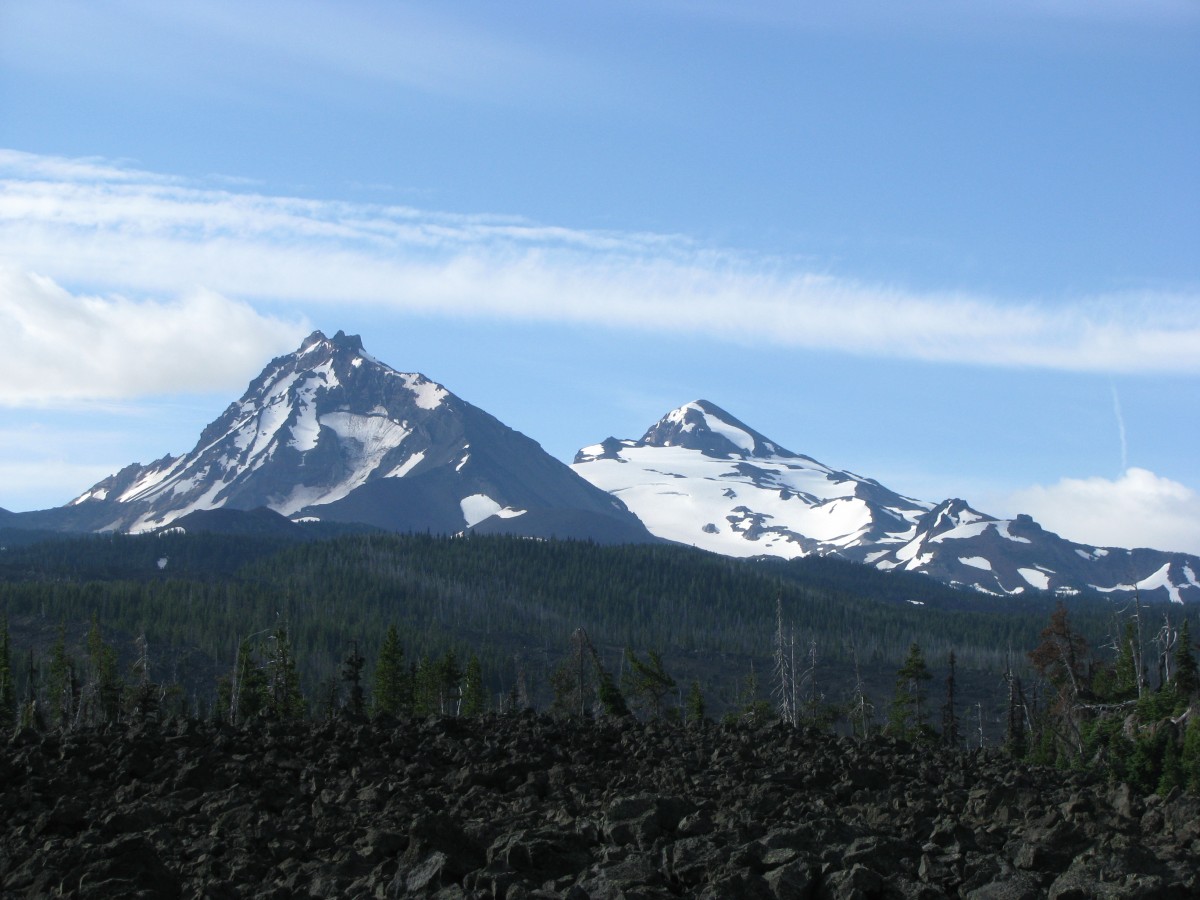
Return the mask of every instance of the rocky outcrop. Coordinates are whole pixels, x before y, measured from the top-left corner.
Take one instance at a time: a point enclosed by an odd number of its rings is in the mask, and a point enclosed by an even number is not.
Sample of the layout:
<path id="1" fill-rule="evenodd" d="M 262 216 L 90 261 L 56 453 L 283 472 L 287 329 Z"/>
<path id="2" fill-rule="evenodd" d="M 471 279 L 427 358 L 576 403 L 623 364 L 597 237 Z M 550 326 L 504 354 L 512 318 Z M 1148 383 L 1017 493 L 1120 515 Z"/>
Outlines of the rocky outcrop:
<path id="1" fill-rule="evenodd" d="M 1108 897 L 1190 897 L 1200 893 L 1200 799 L 1188 796 L 1142 798 L 1081 775 L 1018 766 L 997 752 L 942 752 L 885 739 L 863 742 L 772 726 L 682 727 L 626 721 L 570 723 L 525 714 L 505 717 L 304 724 L 258 721 L 241 728 L 192 721 L 57 735 L 20 731 L 0 753 L 0 890 L 4 897 L 329 897 L 648 898 L 652 897 L 871 898 L 969 897 L 978 900 Z"/>

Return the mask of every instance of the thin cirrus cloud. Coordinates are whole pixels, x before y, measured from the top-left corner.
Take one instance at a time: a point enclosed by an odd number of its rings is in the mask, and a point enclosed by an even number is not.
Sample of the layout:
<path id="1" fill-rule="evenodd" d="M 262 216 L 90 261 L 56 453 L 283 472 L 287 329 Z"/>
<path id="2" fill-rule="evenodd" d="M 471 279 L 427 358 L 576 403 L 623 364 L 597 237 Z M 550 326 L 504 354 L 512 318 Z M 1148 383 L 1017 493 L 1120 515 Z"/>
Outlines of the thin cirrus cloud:
<path id="1" fill-rule="evenodd" d="M 785 261 L 731 253 L 680 236 L 581 230 L 542 225 L 513 217 L 440 214 L 409 208 L 217 190 L 103 161 L 66 160 L 0 150 L 0 262 L 91 293 L 115 290 L 124 295 L 183 298 L 168 304 L 122 299 L 76 298 L 81 310 L 103 309 L 113 322 L 145 303 L 159 330 L 184 332 L 196 322 L 198 304 L 220 305 L 222 317 L 242 317 L 262 342 L 296 331 L 296 324 L 261 316 L 245 303 L 264 300 L 303 308 L 356 304 L 394 312 L 624 328 L 674 335 L 691 333 L 722 340 L 956 364 L 1085 371 L 1194 373 L 1200 371 L 1200 298 L 1179 294 L 1132 294 L 1053 301 L 1004 301 L 965 292 L 925 292 L 813 272 Z"/>
<path id="2" fill-rule="evenodd" d="M 24 39 L 5 43 L 0 35 L 5 65 L 23 69 L 132 80 L 151 77 L 188 93 L 233 95 L 254 103 L 254 91 L 244 91 L 247 80 L 292 92 L 308 89 L 330 90 L 330 78 L 345 88 L 366 83 L 444 97 L 513 102 L 518 98 L 568 95 L 571 86 L 589 88 L 603 83 L 603 71 L 548 43 L 529 40 L 518 27 L 499 28 L 507 19 L 501 16 L 489 28 L 475 23 L 476 17 L 450 14 L 441 4 L 330 4 L 313 0 L 262 0 L 253 4 L 216 0 L 202 4 L 154 3 L 143 0 L 116 0 L 102 8 L 80 0 L 11 0 L 5 19 L 9 32 Z"/>
<path id="3" fill-rule="evenodd" d="M 1191 488 L 1142 468 L 1130 467 L 1118 478 L 1065 478 L 1050 486 L 1037 485 L 1017 492 L 1010 500 L 1015 507 L 1031 515 L 1045 527 L 1076 541 L 1104 547 L 1132 547 L 1149 546 L 1161 549 L 1200 554 L 1200 496 Z"/>

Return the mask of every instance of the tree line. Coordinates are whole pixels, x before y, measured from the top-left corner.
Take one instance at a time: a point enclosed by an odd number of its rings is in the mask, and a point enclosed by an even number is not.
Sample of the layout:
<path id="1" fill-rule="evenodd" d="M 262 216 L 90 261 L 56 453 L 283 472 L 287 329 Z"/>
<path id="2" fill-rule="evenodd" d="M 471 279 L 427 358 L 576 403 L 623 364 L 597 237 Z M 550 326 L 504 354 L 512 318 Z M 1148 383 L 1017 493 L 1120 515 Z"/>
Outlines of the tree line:
<path id="1" fill-rule="evenodd" d="M 206 715 L 235 725 L 257 716 L 290 719 L 350 717 L 474 716 L 537 706 L 519 674 L 506 692 L 490 693 L 479 655 L 449 649 L 437 656 L 407 656 L 398 627 L 389 625 L 370 664 L 353 641 L 335 674 L 307 693 L 301 686 L 300 665 L 285 624 L 243 637 L 232 668 L 218 675 L 214 701 L 205 711 L 191 706 L 179 685 L 156 679 L 146 635 L 136 637 L 134 662 L 123 668 L 94 615 L 80 647 L 69 645 L 64 625 L 42 661 L 27 651 L 25 682 L 19 688 L 7 619 L 0 620 L 0 729 L 72 730 L 111 723 L 155 720 L 171 716 Z M 1040 633 L 1040 642 L 1026 653 L 1032 676 L 1024 678 L 1015 667 L 1006 672 L 1007 704 L 1003 747 L 1013 758 L 1037 764 L 1095 771 L 1145 792 L 1200 791 L 1200 673 L 1189 619 L 1173 624 L 1168 614 L 1152 641 L 1156 657 L 1147 661 L 1139 635 L 1147 612 L 1140 607 L 1125 622 L 1109 654 L 1096 654 L 1060 605 Z M 880 734 L 915 742 L 962 749 L 985 744 L 982 726 L 976 732 L 957 695 L 957 656 L 948 654 L 940 703 L 930 692 L 932 675 L 922 646 L 912 643 L 895 673 L 894 691 L 884 710 L 864 689 L 861 678 L 836 702 L 818 687 L 819 662 L 814 644 L 798 657 L 779 603 L 771 672 L 761 679 L 752 666 L 724 719 L 779 720 L 796 727 L 839 730 L 865 740 Z M 620 672 L 614 674 L 584 628 L 575 628 L 549 680 L 552 696 L 544 710 L 559 717 L 632 716 L 697 725 L 711 720 L 701 680 L 692 678 L 685 695 L 657 649 L 624 652 Z"/>

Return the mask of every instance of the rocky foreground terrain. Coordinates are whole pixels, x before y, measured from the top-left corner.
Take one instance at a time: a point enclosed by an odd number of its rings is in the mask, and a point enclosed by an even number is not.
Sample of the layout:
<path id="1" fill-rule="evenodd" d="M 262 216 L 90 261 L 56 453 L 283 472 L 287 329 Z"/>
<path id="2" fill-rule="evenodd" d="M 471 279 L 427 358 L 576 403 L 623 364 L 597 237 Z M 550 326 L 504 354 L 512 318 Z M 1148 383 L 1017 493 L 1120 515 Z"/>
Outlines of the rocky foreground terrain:
<path id="1" fill-rule="evenodd" d="M 864 743 L 772 725 L 693 728 L 611 721 L 575 724 L 524 714 L 508 717 L 367 723 L 342 720 L 319 725 L 256 722 L 241 728 L 192 721 L 58 735 L 21 732 L 0 752 L 0 885 L 6 897 L 489 897 L 648 898 L 652 897 L 873 898 L 1193 897 L 1200 895 L 1200 800 L 1190 796 L 1136 798 L 1125 785 L 1106 785 L 1084 776 L 1014 765 L 999 752 L 940 752 L 885 739 Z"/>

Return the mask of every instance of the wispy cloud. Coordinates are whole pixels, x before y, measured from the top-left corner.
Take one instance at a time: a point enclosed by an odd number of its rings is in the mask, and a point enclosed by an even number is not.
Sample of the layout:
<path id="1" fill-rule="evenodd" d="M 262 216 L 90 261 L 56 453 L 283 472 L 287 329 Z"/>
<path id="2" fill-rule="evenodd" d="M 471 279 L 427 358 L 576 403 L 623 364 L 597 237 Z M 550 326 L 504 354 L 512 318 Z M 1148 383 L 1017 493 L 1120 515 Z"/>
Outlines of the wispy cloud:
<path id="1" fill-rule="evenodd" d="M 243 386 L 246 376 L 274 354 L 293 347 L 307 328 L 303 321 L 288 321 L 260 314 L 244 302 L 231 300 L 207 290 L 194 290 L 174 301 L 164 302 L 72 294 L 48 278 L 0 265 L 0 355 L 4 360 L 0 389 L 0 405 L 15 407 L 144 396 L 182 391 L 223 390 Z"/>
<path id="2" fill-rule="evenodd" d="M 269 83 L 282 92 L 351 92 L 369 84 L 373 90 L 407 90 L 443 98 L 526 103 L 546 97 L 568 98 L 574 89 L 602 83 L 603 73 L 549 40 L 528 37 L 533 31 L 513 24 L 510 14 L 492 15 L 486 7 L 467 13 L 431 3 L 327 3 L 320 0 L 260 0 L 252 4 L 213 0 L 202 3 L 161 3 L 144 0 L 114 0 L 102 9 L 84 0 L 11 0 L 3 13 L 8 32 L 20 38 L 3 44 L 5 65 L 64 74 L 167 84 L 187 94 L 219 94 L 227 100 L 255 103 L 255 93 Z"/>
<path id="3" fill-rule="evenodd" d="M 727 252 L 679 236 L 567 229 L 504 216 L 440 214 L 407 207 L 324 201 L 215 189 L 98 161 L 66 160 L 0 152 L 0 262 L 51 277 L 75 291 L 118 292 L 124 296 L 184 297 L 169 308 L 179 321 L 199 321 L 193 310 L 243 323 L 263 344 L 296 326 L 258 315 L 244 301 L 290 302 L 305 310 L 358 303 L 396 312 L 595 325 L 877 356 L 959 364 L 1111 372 L 1200 372 L 1200 296 L 1141 293 L 1073 299 L 1000 300 L 964 292 L 927 293 L 809 271 L 788 261 Z M 143 321 L 142 309 L 163 328 L 168 307 L 117 299 L 70 303 L 54 284 L 10 279 L 7 290 L 57 297 L 58 307 L 95 310 L 106 321 Z M 4 301 L 13 319 L 23 301 Z"/>
<path id="4" fill-rule="evenodd" d="M 1035 486 L 1015 493 L 1010 500 L 1012 507 L 1029 514 L 1046 528 L 1074 541 L 1102 546 L 1129 547 L 1150 547 L 1200 554 L 1200 495 L 1184 485 L 1141 468 L 1131 467 L 1115 480 L 1098 477 L 1079 479 L 1065 478 L 1050 486 Z"/>

